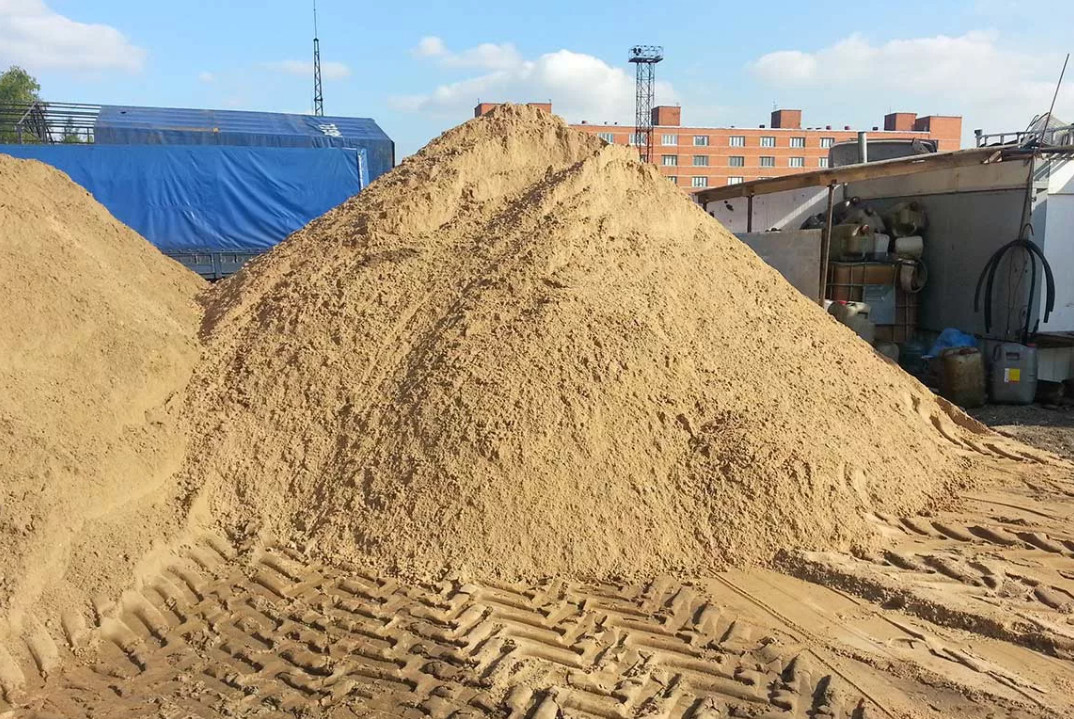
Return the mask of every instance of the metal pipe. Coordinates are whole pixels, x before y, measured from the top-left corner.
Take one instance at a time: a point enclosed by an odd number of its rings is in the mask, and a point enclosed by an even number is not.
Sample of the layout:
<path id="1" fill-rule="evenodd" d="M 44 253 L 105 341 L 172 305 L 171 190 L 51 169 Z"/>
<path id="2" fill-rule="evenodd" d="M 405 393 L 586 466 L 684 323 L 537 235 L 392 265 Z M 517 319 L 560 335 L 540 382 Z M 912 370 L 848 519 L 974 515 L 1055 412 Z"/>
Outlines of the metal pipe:
<path id="1" fill-rule="evenodd" d="M 822 235 L 819 287 L 820 291 L 818 302 L 822 307 L 826 297 L 831 235 L 833 222 L 834 200 L 834 191 L 836 183 L 829 183 L 828 190 L 827 208 L 825 229 Z"/>
<path id="2" fill-rule="evenodd" d="M 750 194 L 747 199 L 747 232 L 753 232 L 753 215 L 754 195 Z"/>
<path id="3" fill-rule="evenodd" d="M 1060 90 L 1070 56 L 1071 54 L 1067 53 L 1055 91 L 1053 95 L 1053 99 L 1047 116 L 1038 138 L 1038 143 L 1042 143 L 1049 125 L 1052 121 L 1052 115 L 1057 97 Z"/>
<path id="4" fill-rule="evenodd" d="M 864 131 L 858 132 L 858 157 L 859 163 L 867 163 L 868 161 L 867 133 Z"/>

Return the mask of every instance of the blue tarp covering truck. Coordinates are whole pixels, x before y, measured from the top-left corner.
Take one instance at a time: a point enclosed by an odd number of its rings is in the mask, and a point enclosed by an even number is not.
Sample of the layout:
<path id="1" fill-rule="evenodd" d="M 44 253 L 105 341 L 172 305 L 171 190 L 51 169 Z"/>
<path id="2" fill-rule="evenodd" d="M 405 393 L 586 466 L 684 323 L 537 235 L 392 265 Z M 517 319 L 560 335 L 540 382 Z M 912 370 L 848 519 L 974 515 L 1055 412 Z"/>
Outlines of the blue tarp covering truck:
<path id="1" fill-rule="evenodd" d="M 306 223 L 352 196 L 394 165 L 394 144 L 371 119 L 326 117 L 247 112 L 106 106 L 98 114 L 91 144 L 0 145 L 0 153 L 46 162 L 69 175 L 119 218 L 162 250 L 212 280 L 233 273 L 249 258 L 266 251 Z"/>

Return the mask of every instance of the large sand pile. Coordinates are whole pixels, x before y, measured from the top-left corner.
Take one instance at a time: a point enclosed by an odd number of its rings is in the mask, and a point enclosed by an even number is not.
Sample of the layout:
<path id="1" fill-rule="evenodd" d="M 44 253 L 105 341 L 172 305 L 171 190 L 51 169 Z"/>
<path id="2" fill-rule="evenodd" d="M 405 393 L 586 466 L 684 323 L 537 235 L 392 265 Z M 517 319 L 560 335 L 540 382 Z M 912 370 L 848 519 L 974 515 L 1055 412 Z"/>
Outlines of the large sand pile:
<path id="1" fill-rule="evenodd" d="M 968 457 L 938 430 L 962 432 L 927 391 L 834 321 L 628 149 L 606 145 L 535 109 L 506 107 L 448 132 L 360 195 L 320 219 L 219 288 L 207 319 L 207 359 L 197 370 L 194 413 L 204 436 L 186 471 L 200 482 L 215 514 L 234 529 L 290 539 L 331 557 L 355 559 L 404 574 L 426 576 L 446 570 L 483 576 L 622 575 L 707 571 L 726 562 L 767 561 L 778 548 L 844 547 L 867 537 L 865 513 L 915 511 L 946 495 L 967 476 Z"/>
<path id="2" fill-rule="evenodd" d="M 61 173 L 41 163 L 0 156 L 0 517 L 0 640 L 8 631 L 18 631 L 28 610 L 41 606 L 54 610 L 66 604 L 64 596 L 113 595 L 131 579 L 131 569 L 152 542 L 177 523 L 174 512 L 156 505 L 167 479 L 182 462 L 185 441 L 176 423 L 176 396 L 188 379 L 199 352 L 196 335 L 201 312 L 193 300 L 202 280 L 167 258 L 113 217 L 84 190 Z"/>

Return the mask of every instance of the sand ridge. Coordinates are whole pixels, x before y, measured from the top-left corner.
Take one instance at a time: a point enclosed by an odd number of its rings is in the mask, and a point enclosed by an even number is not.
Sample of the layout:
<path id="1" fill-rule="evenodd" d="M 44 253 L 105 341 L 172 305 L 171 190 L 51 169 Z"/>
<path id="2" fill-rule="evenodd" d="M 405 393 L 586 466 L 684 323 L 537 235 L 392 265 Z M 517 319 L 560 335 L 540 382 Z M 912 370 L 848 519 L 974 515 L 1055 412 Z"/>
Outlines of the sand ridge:
<path id="1" fill-rule="evenodd" d="M 60 172 L 41 163 L 0 157 L 0 471 L 0 640 L 8 631 L 21 632 L 32 613 L 52 616 L 92 596 L 117 594 L 131 579 L 133 567 L 153 542 L 181 523 L 181 511 L 159 501 L 185 452 L 185 435 L 177 418 L 181 392 L 200 354 L 197 332 L 202 311 L 194 300 L 205 284 L 114 218 L 84 190 Z"/>
<path id="2" fill-rule="evenodd" d="M 533 108 L 506 106 L 443 135 L 358 196 L 313 223 L 214 291 L 205 326 L 206 358 L 195 374 L 191 416 L 201 438 L 184 471 L 231 533 L 281 538 L 333 560 L 347 559 L 417 578 L 452 572 L 499 578 L 647 576 L 665 572 L 702 574 L 730 564 L 768 562 L 780 548 L 846 548 L 873 540 L 866 516 L 874 512 L 917 512 L 971 481 L 976 455 L 964 438 L 981 432 L 829 317 L 628 149 L 606 145 Z"/>

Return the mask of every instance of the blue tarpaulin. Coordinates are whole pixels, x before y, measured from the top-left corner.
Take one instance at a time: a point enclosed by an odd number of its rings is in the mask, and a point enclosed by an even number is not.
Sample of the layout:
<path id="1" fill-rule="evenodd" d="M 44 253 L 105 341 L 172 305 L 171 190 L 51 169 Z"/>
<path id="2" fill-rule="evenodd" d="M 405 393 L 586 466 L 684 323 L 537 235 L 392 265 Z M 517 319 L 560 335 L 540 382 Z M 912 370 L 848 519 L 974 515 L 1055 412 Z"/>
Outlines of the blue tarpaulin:
<path id="1" fill-rule="evenodd" d="M 241 147 L 182 145 L 93 145 L 0 145 L 0 153 L 39 160 L 62 171 L 85 188 L 115 216 L 167 253 L 238 251 L 253 253 L 266 251 L 300 227 L 359 192 L 369 181 L 365 149 L 341 147 Z"/>
<path id="2" fill-rule="evenodd" d="M 393 168 L 394 160 L 394 144 L 375 122 L 370 118 L 329 117 L 245 111 L 147 107 L 106 105 L 101 107 L 94 129 L 94 142 L 99 144 L 148 145 L 214 145 L 289 148 L 352 148 L 365 149 L 370 177 L 374 179 Z"/>

